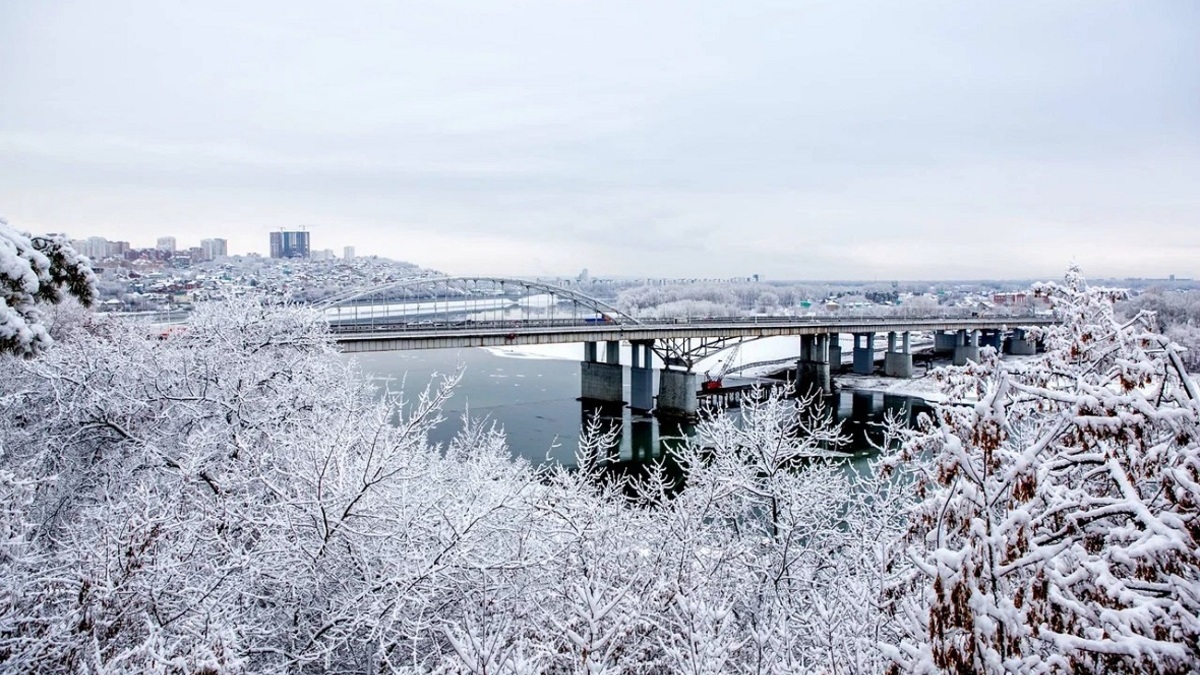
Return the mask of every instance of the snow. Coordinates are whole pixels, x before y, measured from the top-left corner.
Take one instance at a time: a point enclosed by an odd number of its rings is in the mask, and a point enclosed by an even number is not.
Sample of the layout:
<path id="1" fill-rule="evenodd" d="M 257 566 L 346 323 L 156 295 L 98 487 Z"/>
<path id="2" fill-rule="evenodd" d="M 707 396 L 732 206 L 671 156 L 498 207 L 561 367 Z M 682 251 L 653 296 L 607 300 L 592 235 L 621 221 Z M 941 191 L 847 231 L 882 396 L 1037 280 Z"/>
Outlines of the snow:
<path id="1" fill-rule="evenodd" d="M 734 365 L 781 360 L 778 364 L 761 366 L 740 371 L 738 377 L 748 380 L 770 376 L 795 367 L 794 360 L 799 358 L 800 342 L 799 337 L 772 337 L 744 342 Z M 864 376 L 851 373 L 842 373 L 834 376 L 837 386 L 848 390 L 867 390 L 920 398 L 933 402 L 946 400 L 935 378 L 926 376 L 909 379 L 899 379 L 880 376 Z M 583 357 L 581 343 L 557 344 L 483 348 L 494 355 L 507 358 L 579 361 Z M 702 373 L 719 367 L 731 352 L 726 350 L 699 361 L 693 370 Z M 621 349 L 621 365 L 631 365 L 629 349 Z M 663 368 L 663 363 L 655 356 L 654 368 Z M 1022 359 L 1034 357 L 1015 357 Z"/>
<path id="2" fill-rule="evenodd" d="M 25 232 L 16 230 L 0 218 L 0 349 L 28 355 L 39 351 L 49 345 L 52 341 L 44 325 L 45 316 L 40 307 L 59 302 L 63 297 L 63 287 L 86 304 L 95 298 L 96 280 L 85 258 L 77 254 L 62 235 L 50 235 L 35 238 Z"/>
<path id="3" fill-rule="evenodd" d="M 483 347 L 484 350 L 496 356 L 507 358 L 531 360 L 561 360 L 578 361 L 582 359 L 582 346 L 578 343 L 566 343 L 564 344 L 528 345 L 505 347 Z"/>
<path id="4" fill-rule="evenodd" d="M 800 351 L 800 341 L 798 337 L 772 337 L 744 342 L 734 365 L 786 358 L 797 359 Z M 552 359 L 578 361 L 583 357 L 582 343 L 562 343 L 564 344 L 524 345 L 508 347 L 489 347 L 483 348 L 498 356 L 510 358 L 539 359 Z M 719 365 L 731 353 L 728 349 L 700 360 L 693 369 L 702 373 Z M 743 372 L 746 376 L 762 375 L 777 371 L 780 367 L 766 367 Z M 630 350 L 622 348 L 620 357 L 622 365 L 631 365 Z M 664 367 L 657 355 L 654 359 L 654 368 Z"/>
<path id="5" fill-rule="evenodd" d="M 876 375 L 869 376 L 850 373 L 835 375 L 836 384 L 840 389 L 882 392 L 888 394 L 900 395 L 920 398 L 932 402 L 943 402 L 948 399 L 941 390 L 939 381 L 931 375 L 906 379 L 893 378 Z"/>
<path id="6" fill-rule="evenodd" d="M 1200 583 L 1194 554 L 1200 396 L 1177 385 L 1179 365 L 1150 333 L 1106 323 L 1105 307 L 1082 297 L 1076 318 L 1049 335 L 1044 360 L 992 361 L 947 370 L 948 396 L 977 405 L 945 405 L 932 428 L 886 430 L 902 448 L 877 471 L 849 472 L 823 460 L 839 430 L 825 414 L 809 415 L 782 395 L 746 403 L 738 415 L 701 420 L 695 442 L 674 450 L 683 491 L 659 461 L 639 480 L 597 480 L 609 441 L 591 434 L 581 442 L 579 468 L 541 471 L 511 459 L 501 432 L 474 420 L 443 448 L 428 443 L 455 379 L 408 398 L 378 400 L 338 358 L 318 314 L 234 303 L 198 308 L 193 329 L 169 340 L 147 340 L 138 326 L 115 325 L 62 340 L 35 359 L 10 359 L 0 392 L 0 590 L 7 604 L 0 639 L 0 672 L 141 672 L 171 664 L 178 670 L 225 672 L 409 671 L 569 672 L 920 672 L 1191 672 L 1200 660 Z M 924 392 L 937 381 L 841 375 L 843 385 Z M 513 358 L 580 358 L 578 344 L 509 350 Z M 772 344 L 765 341 L 738 359 L 770 359 Z M 776 358 L 789 358 L 798 340 L 778 339 Z M 1156 377 L 1125 387 L 1122 374 L 1144 371 Z M 1122 436 L 1131 425 L 1140 433 L 1136 444 Z"/>

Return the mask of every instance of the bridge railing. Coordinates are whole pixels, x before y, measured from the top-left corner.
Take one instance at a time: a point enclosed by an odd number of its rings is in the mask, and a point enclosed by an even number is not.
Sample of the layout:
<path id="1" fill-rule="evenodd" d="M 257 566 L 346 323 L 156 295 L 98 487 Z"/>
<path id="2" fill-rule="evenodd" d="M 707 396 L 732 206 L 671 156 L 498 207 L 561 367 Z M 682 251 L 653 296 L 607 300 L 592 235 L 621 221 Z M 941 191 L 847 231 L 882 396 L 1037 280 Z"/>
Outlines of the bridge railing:
<path id="1" fill-rule="evenodd" d="M 358 334 L 380 332 L 423 332 L 493 330 L 520 330 L 566 328 L 627 329 L 668 326 L 712 327 L 721 326 L 749 326 L 826 325 L 831 327 L 910 322 L 968 321 L 1003 323 L 1011 325 L 1048 322 L 1054 319 L 1049 316 L 974 315 L 947 314 L 912 316 L 889 315 L 844 317 L 788 316 L 723 317 L 656 319 L 648 319 L 637 325 L 623 324 L 605 320 L 587 319 L 457 320 L 382 321 L 330 321 L 330 331 L 336 334 Z"/>
<path id="2" fill-rule="evenodd" d="M 454 330 L 489 330 L 542 328 L 594 327 L 599 328 L 625 326 L 631 325 L 610 322 L 568 319 L 484 320 L 462 319 L 464 320 L 433 320 L 403 321 L 369 320 L 329 321 L 330 329 L 334 334 L 373 332 L 420 332 Z"/>

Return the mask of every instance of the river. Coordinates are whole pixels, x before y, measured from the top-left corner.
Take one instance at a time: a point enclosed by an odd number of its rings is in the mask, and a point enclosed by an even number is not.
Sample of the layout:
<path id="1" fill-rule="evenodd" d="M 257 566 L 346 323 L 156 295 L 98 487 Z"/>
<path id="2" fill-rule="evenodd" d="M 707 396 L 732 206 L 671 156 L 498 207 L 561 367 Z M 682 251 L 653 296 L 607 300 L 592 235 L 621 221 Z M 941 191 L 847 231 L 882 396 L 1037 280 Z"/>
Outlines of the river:
<path id="1" fill-rule="evenodd" d="M 461 427 L 464 414 L 492 421 L 504 429 L 512 453 L 537 465 L 549 462 L 573 466 L 581 425 L 595 412 L 609 425 L 620 419 L 622 431 L 617 460 L 634 463 L 660 457 L 671 443 L 694 432 L 693 427 L 633 414 L 626 408 L 598 408 L 582 404 L 578 399 L 580 388 L 580 365 L 581 345 L 558 345 L 555 349 L 505 350 L 472 349 L 450 350 L 418 350 L 357 354 L 352 357 L 381 388 L 404 391 L 412 398 L 433 379 L 463 369 L 463 380 L 443 412 L 447 419 L 435 431 L 431 440 L 445 445 Z M 881 422 L 887 409 L 900 412 L 910 419 L 926 405 L 920 399 L 867 392 L 840 392 L 828 401 L 851 438 L 848 451 L 868 454 L 872 449 L 865 436 L 872 423 Z M 750 381 L 726 379 L 729 384 Z"/>

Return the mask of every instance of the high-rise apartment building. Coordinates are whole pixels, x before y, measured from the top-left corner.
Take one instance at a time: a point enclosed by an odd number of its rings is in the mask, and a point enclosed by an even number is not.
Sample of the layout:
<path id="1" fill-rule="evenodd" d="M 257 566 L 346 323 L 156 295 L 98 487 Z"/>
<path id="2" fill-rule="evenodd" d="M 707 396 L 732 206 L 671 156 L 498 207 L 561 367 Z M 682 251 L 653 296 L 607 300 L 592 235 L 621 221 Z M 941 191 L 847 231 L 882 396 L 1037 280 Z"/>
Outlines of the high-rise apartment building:
<path id="1" fill-rule="evenodd" d="M 91 260 L 96 261 L 103 257 L 107 246 L 107 240 L 99 237 L 91 237 L 87 239 L 77 240 L 71 240 L 72 247 L 80 254 L 86 256 Z"/>
<path id="2" fill-rule="evenodd" d="M 345 246 L 344 249 L 343 259 L 348 262 L 354 260 L 355 256 L 355 246 Z"/>
<path id="3" fill-rule="evenodd" d="M 309 232 L 304 231 L 281 231 L 270 233 L 270 258 L 308 258 L 310 254 Z"/>
<path id="4" fill-rule="evenodd" d="M 94 261 L 99 261 L 108 257 L 110 244 L 105 238 L 92 236 L 86 240 L 87 246 L 82 252 Z"/>
<path id="5" fill-rule="evenodd" d="M 227 240 L 220 238 L 213 239 L 205 239 L 200 242 L 200 247 L 203 251 L 204 255 L 207 260 L 212 260 L 228 256 L 227 244 Z"/>
<path id="6" fill-rule="evenodd" d="M 110 241 L 102 237 L 93 236 L 86 239 L 71 241 L 72 247 L 78 252 L 96 262 L 115 257 L 122 257 L 130 247 L 128 242 L 122 241 Z"/>
<path id="7" fill-rule="evenodd" d="M 176 251 L 176 238 L 172 236 L 168 236 L 166 237 L 159 237 L 156 241 L 155 249 L 163 251 L 172 252 L 172 253 Z"/>

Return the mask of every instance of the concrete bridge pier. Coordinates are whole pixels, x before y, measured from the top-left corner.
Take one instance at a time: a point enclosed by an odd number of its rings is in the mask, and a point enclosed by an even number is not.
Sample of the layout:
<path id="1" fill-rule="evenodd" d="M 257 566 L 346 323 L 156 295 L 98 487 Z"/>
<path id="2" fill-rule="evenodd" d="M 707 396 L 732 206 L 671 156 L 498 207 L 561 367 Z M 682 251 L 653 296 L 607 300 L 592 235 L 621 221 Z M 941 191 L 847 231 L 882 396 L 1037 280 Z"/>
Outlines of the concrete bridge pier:
<path id="1" fill-rule="evenodd" d="M 910 331 L 902 332 L 901 350 L 897 352 L 897 332 L 891 330 L 888 334 L 888 349 L 885 355 L 884 372 L 887 377 L 908 378 L 913 377 L 913 361 L 911 349 Z"/>
<path id="2" fill-rule="evenodd" d="M 934 344 L 933 351 L 934 355 L 952 355 L 958 345 L 958 335 L 953 332 L 939 330 L 934 332 Z"/>
<path id="3" fill-rule="evenodd" d="M 975 330 L 964 330 L 959 331 L 956 337 L 956 344 L 953 357 L 953 365 L 958 366 L 965 365 L 968 361 L 975 362 L 979 362 L 979 331 Z"/>
<path id="4" fill-rule="evenodd" d="M 831 372 L 840 372 L 842 365 L 842 349 L 839 342 L 840 335 L 837 333 L 829 333 L 828 337 L 827 360 L 830 365 Z"/>
<path id="5" fill-rule="evenodd" d="M 605 361 L 600 361 L 598 354 L 598 346 L 596 342 L 584 342 L 584 359 L 581 363 L 581 400 L 608 403 L 623 403 L 623 369 L 619 360 L 620 341 L 606 341 Z"/>
<path id="6" fill-rule="evenodd" d="M 697 374 L 690 371 L 674 370 L 665 367 L 660 371 L 659 380 L 659 390 L 655 412 L 656 416 L 672 419 L 691 420 L 697 418 L 698 404 L 698 381 Z"/>
<path id="7" fill-rule="evenodd" d="M 1001 331 L 997 329 L 982 329 L 979 343 L 981 347 L 989 346 L 994 348 L 998 352 L 1002 351 L 1003 339 L 1003 335 Z"/>
<path id="8" fill-rule="evenodd" d="M 801 357 L 797 364 L 797 370 L 796 393 L 803 396 L 812 393 L 820 395 L 830 395 L 831 389 L 829 350 L 829 336 L 825 334 L 817 335 L 801 335 Z"/>
<path id="9" fill-rule="evenodd" d="M 654 408 L 653 375 L 653 340 L 631 342 L 632 358 L 630 372 L 630 401 L 629 406 L 633 411 L 641 413 L 648 413 Z"/>
<path id="10" fill-rule="evenodd" d="M 1026 331 L 1020 328 L 1014 328 L 1010 342 L 1009 353 L 1013 355 L 1034 355 L 1036 352 L 1036 342 L 1028 338 Z"/>
<path id="11" fill-rule="evenodd" d="M 854 339 L 853 362 L 853 370 L 856 374 L 871 375 L 874 371 L 874 333 L 854 333 Z"/>

